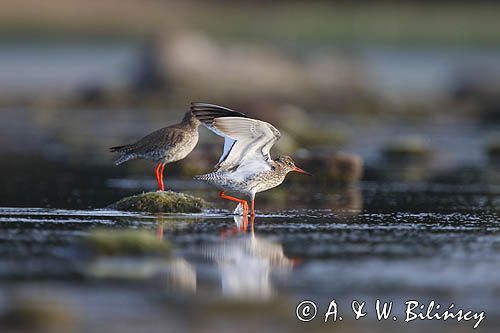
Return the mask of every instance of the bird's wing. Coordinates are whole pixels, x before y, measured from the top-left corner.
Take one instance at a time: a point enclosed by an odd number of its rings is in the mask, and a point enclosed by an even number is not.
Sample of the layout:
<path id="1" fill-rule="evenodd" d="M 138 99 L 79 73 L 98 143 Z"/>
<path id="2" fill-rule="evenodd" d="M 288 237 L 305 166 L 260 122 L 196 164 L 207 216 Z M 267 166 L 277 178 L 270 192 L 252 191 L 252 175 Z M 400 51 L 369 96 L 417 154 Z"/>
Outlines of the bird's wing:
<path id="1" fill-rule="evenodd" d="M 242 164 L 245 160 L 250 161 L 261 161 L 269 162 L 271 159 L 269 153 L 270 149 L 279 138 L 280 134 L 278 130 L 268 123 L 258 120 L 247 118 L 231 117 L 215 118 L 213 125 L 216 129 L 235 141 L 223 162 L 226 166 L 236 166 Z"/>
<path id="2" fill-rule="evenodd" d="M 238 167 L 242 164 L 264 164 L 269 167 L 270 156 L 269 152 L 271 148 L 280 136 L 280 132 L 273 126 L 266 122 L 250 118 L 243 114 L 224 107 L 220 107 L 215 105 L 202 103 L 193 103 L 191 109 L 197 118 L 211 130 L 217 134 L 225 138 L 224 147 L 224 151 L 218 163 L 219 169 L 229 169 Z"/>
<path id="3" fill-rule="evenodd" d="M 218 165 L 225 160 L 230 151 L 234 145 L 236 140 L 229 137 L 213 126 L 214 119 L 224 117 L 237 117 L 248 118 L 248 116 L 244 114 L 225 107 L 213 104 L 196 102 L 191 103 L 191 112 L 195 115 L 197 119 L 201 122 L 210 130 L 216 134 L 225 138 L 223 152 L 218 162 Z"/>
<path id="4" fill-rule="evenodd" d="M 209 129 L 215 133 L 220 136 L 226 136 L 222 133 L 213 126 L 213 122 L 215 118 L 228 117 L 236 117 L 249 118 L 248 116 L 242 113 L 232 110 L 228 108 L 212 104 L 204 103 L 200 103 L 196 102 L 191 104 L 191 111 L 196 117 L 200 121 Z"/>
<path id="5" fill-rule="evenodd" d="M 174 125 L 160 129 L 149 134 L 138 141 L 132 145 L 136 153 L 147 153 L 151 151 L 158 150 L 164 150 L 166 151 L 172 148 L 177 146 L 181 143 L 186 139 L 187 133 L 183 130 L 178 128 Z"/>

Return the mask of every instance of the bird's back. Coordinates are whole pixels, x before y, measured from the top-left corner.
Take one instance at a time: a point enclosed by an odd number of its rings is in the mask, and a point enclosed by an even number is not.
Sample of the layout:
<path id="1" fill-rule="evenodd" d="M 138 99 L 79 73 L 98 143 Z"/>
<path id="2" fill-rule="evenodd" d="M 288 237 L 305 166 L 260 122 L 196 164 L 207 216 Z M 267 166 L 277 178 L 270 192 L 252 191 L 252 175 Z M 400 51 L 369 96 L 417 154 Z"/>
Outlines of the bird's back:
<path id="1" fill-rule="evenodd" d="M 150 159 L 150 160 L 166 162 L 173 162 L 183 158 L 192 151 L 198 140 L 198 131 L 182 124 L 178 124 L 162 128 L 145 136 L 133 144 L 111 148 L 111 151 L 122 153 L 122 156 L 114 163 L 120 164 L 128 160 L 136 158 Z"/>

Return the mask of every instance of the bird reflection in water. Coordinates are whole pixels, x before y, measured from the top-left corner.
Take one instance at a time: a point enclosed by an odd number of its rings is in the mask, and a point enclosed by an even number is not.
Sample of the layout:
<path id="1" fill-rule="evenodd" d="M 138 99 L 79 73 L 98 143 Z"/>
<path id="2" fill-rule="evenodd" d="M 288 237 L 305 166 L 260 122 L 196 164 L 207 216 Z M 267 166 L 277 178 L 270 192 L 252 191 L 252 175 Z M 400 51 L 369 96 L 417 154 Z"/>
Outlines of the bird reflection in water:
<path id="1" fill-rule="evenodd" d="M 210 264 L 216 271 L 217 283 L 221 286 L 222 297 L 250 300 L 270 300 L 275 293 L 272 281 L 283 280 L 300 260 L 287 257 L 284 253 L 282 245 L 278 242 L 256 234 L 254 230 L 254 218 L 250 217 L 250 224 L 247 216 L 233 215 L 235 227 L 223 233 L 216 244 L 206 245 L 195 251 L 196 256 L 209 260 Z M 202 264 L 195 259 L 194 262 L 181 256 L 172 256 L 167 266 L 162 279 L 166 285 L 166 289 L 176 293 L 180 291 L 192 293 L 213 293 L 213 281 Z M 164 220 L 158 219 L 156 234 L 158 238 L 163 239 Z"/>
<path id="2" fill-rule="evenodd" d="M 274 291 L 272 281 L 274 276 L 284 278 L 298 261 L 285 256 L 282 245 L 277 242 L 255 234 L 253 226 L 255 218 L 251 218 L 250 233 L 246 233 L 245 225 L 247 222 L 245 217 L 236 214 L 234 219 L 238 230 L 243 232 L 231 234 L 234 237 L 224 237 L 221 242 L 213 246 L 202 248 L 202 255 L 206 258 L 215 261 L 221 280 L 221 290 L 224 297 L 247 299 L 256 299 L 263 300 L 272 298 Z"/>
<path id="3" fill-rule="evenodd" d="M 156 226 L 156 237 L 160 240 L 162 240 L 164 236 L 164 223 L 163 219 L 157 219 Z"/>

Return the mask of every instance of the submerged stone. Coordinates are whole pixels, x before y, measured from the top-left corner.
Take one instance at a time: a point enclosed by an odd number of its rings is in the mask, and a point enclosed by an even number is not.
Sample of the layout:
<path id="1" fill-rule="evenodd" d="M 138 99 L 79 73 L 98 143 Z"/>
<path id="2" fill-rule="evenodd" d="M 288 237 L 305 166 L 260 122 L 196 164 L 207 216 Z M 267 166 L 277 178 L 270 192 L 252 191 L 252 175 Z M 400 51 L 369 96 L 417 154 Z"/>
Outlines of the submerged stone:
<path id="1" fill-rule="evenodd" d="M 297 165 L 312 173 L 317 181 L 322 182 L 333 183 L 337 186 L 344 187 L 355 184 L 363 178 L 364 172 L 364 162 L 362 157 L 358 154 L 345 152 L 333 152 L 329 150 L 323 150 L 319 149 L 315 150 L 306 151 L 298 156 Z M 295 177 L 294 181 L 305 183 L 311 182 L 308 177 Z"/>
<path id="2" fill-rule="evenodd" d="M 363 175 L 363 161 L 362 157 L 356 154 L 350 153 L 339 152 L 332 155 L 327 159 L 328 175 L 330 179 L 336 182 L 346 184 L 354 183 L 360 181 Z"/>
<path id="3" fill-rule="evenodd" d="M 112 256 L 124 256 L 151 255 L 166 256 L 170 253 L 171 247 L 169 242 L 156 238 L 154 234 L 144 230 L 98 230 L 92 232 L 87 238 L 87 244 L 92 252 L 97 255 Z"/>
<path id="4" fill-rule="evenodd" d="M 134 211 L 154 213 L 199 213 L 205 208 L 209 208 L 210 204 L 203 199 L 187 194 L 170 191 L 159 191 L 155 192 L 149 192 L 128 197 L 126 197 L 111 205 L 107 208 L 128 211 Z"/>
<path id="5" fill-rule="evenodd" d="M 25 297 L 21 299 L 14 297 L 7 302 L 8 306 L 6 310 L 0 314 L 0 327 L 2 327 L 2 332 L 42 332 L 65 333 L 77 331 L 77 318 L 71 308 L 64 302 L 58 299 L 54 299 L 49 297 L 38 297 Z"/>

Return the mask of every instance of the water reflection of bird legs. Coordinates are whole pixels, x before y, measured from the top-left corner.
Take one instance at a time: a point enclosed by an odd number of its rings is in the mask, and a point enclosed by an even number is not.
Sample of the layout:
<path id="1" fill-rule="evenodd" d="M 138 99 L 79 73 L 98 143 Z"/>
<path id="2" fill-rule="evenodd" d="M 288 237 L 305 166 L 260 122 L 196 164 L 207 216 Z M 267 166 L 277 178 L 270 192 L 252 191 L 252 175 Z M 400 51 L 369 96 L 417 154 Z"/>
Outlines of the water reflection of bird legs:
<path id="1" fill-rule="evenodd" d="M 162 240 L 164 235 L 164 226 L 162 221 L 158 221 L 157 224 L 156 231 L 156 235 L 159 240 Z"/>
<path id="2" fill-rule="evenodd" d="M 242 215 L 237 215 L 233 217 L 236 225 L 240 231 L 247 232 L 248 230 L 248 216 L 246 215 L 240 216 Z M 253 234 L 254 228 L 255 216 L 251 214 L 250 219 L 250 230 Z"/>
<path id="3" fill-rule="evenodd" d="M 269 239 L 254 232 L 254 221 L 252 217 L 250 228 L 250 234 L 247 232 L 227 237 L 220 242 L 203 248 L 202 253 L 208 258 L 213 259 L 217 266 L 221 279 L 221 289 L 223 296 L 240 301 L 269 300 L 276 296 L 275 283 L 284 284 L 289 273 L 298 260 L 288 258 L 284 252 L 283 245 L 278 241 Z M 233 218 L 236 225 L 234 229 L 240 230 L 244 223 L 245 217 L 236 214 Z"/>
<path id="4" fill-rule="evenodd" d="M 244 216 L 248 214 L 248 204 L 246 200 L 241 199 L 226 195 L 222 190 L 219 194 L 220 197 L 228 200 L 237 202 L 242 205 L 243 210 L 243 214 Z"/>
<path id="5" fill-rule="evenodd" d="M 225 231 L 221 234 L 222 239 L 223 238 L 236 234 L 244 232 L 245 234 L 248 230 L 248 216 L 246 215 L 234 215 L 233 218 L 236 225 L 236 226 L 233 227 Z M 254 225 L 255 217 L 252 215 L 250 218 L 250 230 L 252 234 L 254 231 Z"/>
<path id="6" fill-rule="evenodd" d="M 156 235 L 157 239 L 162 240 L 164 236 L 164 225 L 167 221 L 167 219 L 163 216 L 161 214 L 157 214 L 155 215 L 156 229 Z"/>

